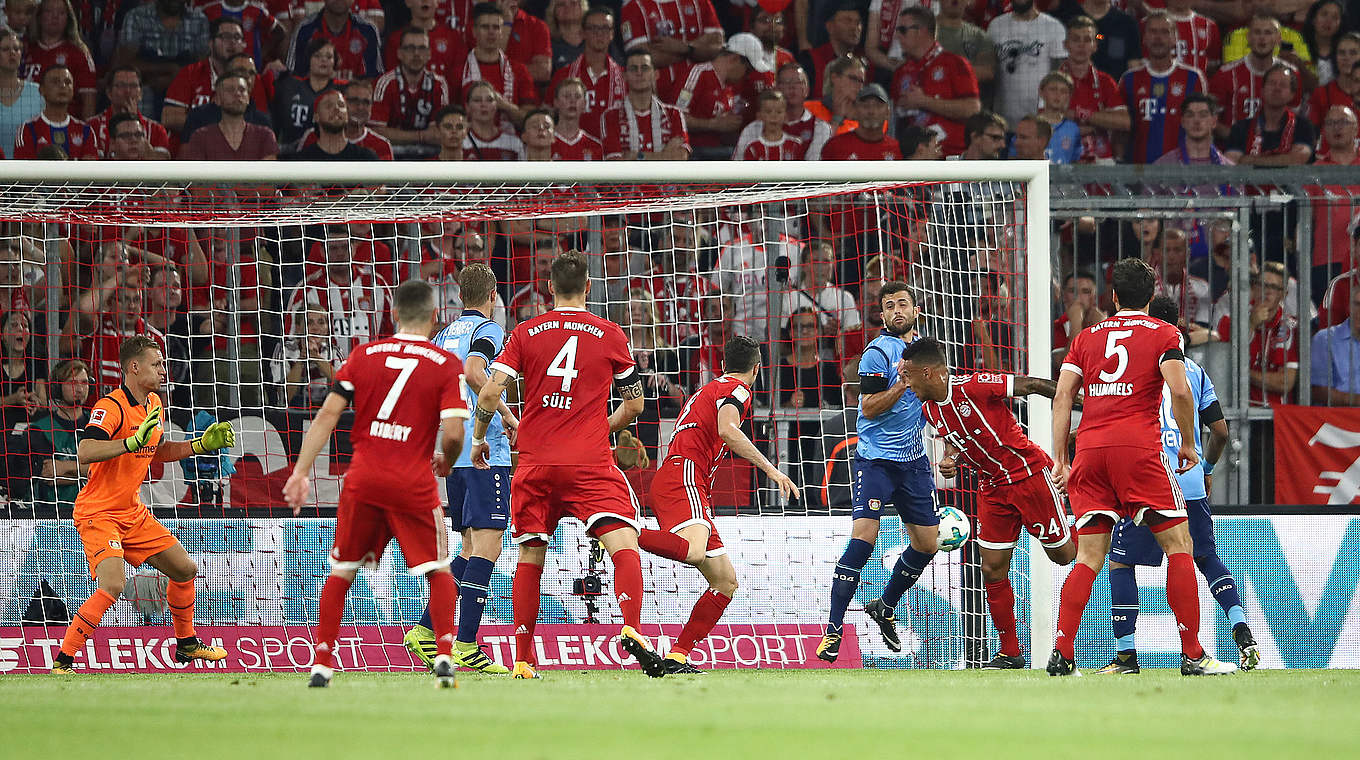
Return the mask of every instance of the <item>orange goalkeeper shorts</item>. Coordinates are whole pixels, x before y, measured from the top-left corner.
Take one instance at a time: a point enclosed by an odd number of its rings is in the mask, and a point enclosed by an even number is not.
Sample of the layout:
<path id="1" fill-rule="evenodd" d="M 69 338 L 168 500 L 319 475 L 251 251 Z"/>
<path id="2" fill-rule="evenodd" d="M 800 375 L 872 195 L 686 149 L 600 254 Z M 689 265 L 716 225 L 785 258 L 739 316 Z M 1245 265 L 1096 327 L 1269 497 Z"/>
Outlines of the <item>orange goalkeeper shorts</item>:
<path id="1" fill-rule="evenodd" d="M 92 575 L 99 563 L 111 557 L 120 557 L 133 566 L 140 566 L 148 558 L 176 544 L 177 540 L 147 509 L 140 514 L 127 518 L 104 515 L 97 515 L 77 520 L 76 525 Z"/>

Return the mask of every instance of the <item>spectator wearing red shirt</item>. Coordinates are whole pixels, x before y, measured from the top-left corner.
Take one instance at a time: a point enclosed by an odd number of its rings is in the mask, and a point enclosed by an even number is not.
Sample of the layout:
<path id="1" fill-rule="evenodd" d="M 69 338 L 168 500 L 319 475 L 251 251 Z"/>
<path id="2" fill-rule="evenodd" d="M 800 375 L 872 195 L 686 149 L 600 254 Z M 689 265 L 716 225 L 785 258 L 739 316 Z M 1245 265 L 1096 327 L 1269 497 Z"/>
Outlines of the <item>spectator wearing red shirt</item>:
<path id="1" fill-rule="evenodd" d="M 1072 77 L 1074 85 L 1068 116 L 1082 128 L 1082 162 L 1109 162 L 1114 160 L 1112 132 L 1128 132 L 1131 126 L 1130 114 L 1115 80 L 1108 74 L 1093 65 L 1092 58 L 1097 48 L 1097 28 L 1095 22 L 1086 16 L 1078 16 L 1068 23 L 1065 44 L 1068 55 L 1058 68 Z"/>
<path id="2" fill-rule="evenodd" d="M 344 86 L 343 91 L 348 113 L 348 121 L 344 134 L 351 144 L 370 150 L 381 160 L 389 161 L 394 159 L 392 144 L 387 138 L 371 130 L 368 125 L 372 118 L 373 88 L 368 82 L 360 80 L 348 83 Z M 304 142 L 304 148 L 318 139 L 316 133 L 312 131 Z"/>
<path id="3" fill-rule="evenodd" d="M 628 89 L 627 98 L 603 115 L 601 140 L 608 160 L 687 160 L 691 152 L 686 124 L 683 114 L 678 108 L 662 103 L 655 93 L 658 73 L 652 62 L 652 56 L 645 49 L 637 48 L 628 53 L 625 62 L 625 78 Z"/>
<path id="4" fill-rule="evenodd" d="M 679 92 L 673 99 L 676 106 L 685 113 L 692 146 L 697 149 L 721 148 L 724 157 L 729 154 L 743 123 L 742 115 L 744 108 L 738 101 L 740 86 L 752 68 L 743 52 L 729 43 L 712 61 L 694 65 Z"/>
<path id="5" fill-rule="evenodd" d="M 228 73 L 218 78 L 214 98 L 222 113 L 222 118 L 218 123 L 202 127 L 195 131 L 179 156 L 184 160 L 273 160 L 277 158 L 279 147 L 273 131 L 266 127 L 245 121 L 245 115 L 250 106 L 250 98 L 247 80 L 244 76 Z"/>
<path id="6" fill-rule="evenodd" d="M 1266 71 L 1278 63 L 1289 66 L 1287 62 L 1277 57 L 1274 52 L 1280 43 L 1280 22 L 1271 16 L 1259 14 L 1253 16 L 1248 27 L 1249 52 L 1246 56 L 1223 66 L 1209 82 L 1209 91 L 1217 98 L 1222 110 L 1216 136 L 1220 139 L 1226 138 L 1233 124 L 1244 119 L 1255 117 L 1263 96 L 1263 79 Z"/>
<path id="7" fill-rule="evenodd" d="M 1320 308 L 1318 318 L 1319 328 L 1327 328 L 1344 322 L 1347 317 L 1347 311 L 1352 292 L 1360 287 L 1360 213 L 1351 219 L 1348 230 L 1351 237 L 1350 248 L 1351 252 L 1350 269 L 1333 278 L 1328 284 Z"/>
<path id="8" fill-rule="evenodd" d="M 1175 51 L 1175 58 L 1185 65 L 1199 70 L 1208 76 L 1213 76 L 1221 65 L 1222 48 L 1219 29 L 1215 21 L 1197 13 L 1192 8 L 1193 0 L 1166 0 L 1166 9 L 1176 28 L 1177 41 Z"/>
<path id="9" fill-rule="evenodd" d="M 307 161 L 372 161 L 378 159 L 376 153 L 351 141 L 346 137 L 345 132 L 350 120 L 346 100 L 342 92 L 331 91 L 320 96 L 314 108 L 315 130 L 312 134 L 316 137 L 305 144 L 300 150 L 285 156 L 285 159 Z"/>
<path id="10" fill-rule="evenodd" d="M 1174 24 L 1164 11 L 1156 11 L 1147 17 L 1144 27 L 1144 42 L 1148 52 L 1144 65 L 1127 71 L 1119 80 L 1119 88 L 1132 118 L 1127 159 L 1130 163 L 1151 164 L 1177 144 L 1180 134 L 1181 107 L 1187 97 L 1204 89 L 1202 73 L 1177 62 L 1172 55 L 1174 48 Z M 1219 71 L 1221 77 L 1226 69 Z"/>
<path id="11" fill-rule="evenodd" d="M 1053 321 L 1052 347 L 1054 367 L 1058 367 L 1067 353 L 1072 339 L 1078 332 L 1104 320 L 1107 314 L 1099 308 L 1097 280 L 1090 272 L 1078 271 L 1064 277 L 1061 293 L 1062 313 Z"/>
<path id="12" fill-rule="evenodd" d="M 319 13 L 299 23 L 293 34 L 285 63 L 287 68 L 299 77 L 307 76 L 310 63 L 306 55 L 314 39 L 327 39 L 333 41 L 337 52 L 336 76 L 341 79 L 374 78 L 382 74 L 381 43 L 378 29 L 372 21 L 352 12 L 356 0 L 325 0 Z"/>
<path id="13" fill-rule="evenodd" d="M 782 66 L 795 62 L 794 54 L 779 45 L 786 33 L 783 13 L 772 13 L 757 6 L 752 17 L 750 34 L 759 44 L 746 53 L 751 69 L 742 87 L 741 96 L 747 108 L 744 118 L 748 122 L 756 118 L 755 110 L 757 98 L 761 92 L 777 86 L 777 73 Z"/>
<path id="14" fill-rule="evenodd" d="M 1264 262 L 1260 273 L 1252 276 L 1252 298 L 1249 318 L 1251 336 L 1249 369 L 1248 373 L 1252 406 L 1276 406 L 1290 403 L 1297 380 L 1299 360 L 1297 319 L 1285 312 L 1282 303 L 1289 275 L 1283 264 L 1276 262 Z M 1216 331 L 1222 341 L 1229 340 L 1231 333 L 1231 315 L 1224 315 L 1217 326 Z"/>
<path id="15" fill-rule="evenodd" d="M 214 84 L 217 78 L 226 71 L 229 59 L 244 52 L 246 48 L 246 40 L 240 20 L 224 17 L 212 22 L 209 55 L 205 59 L 185 66 L 179 71 L 166 93 L 162 115 L 162 120 L 168 130 L 178 134 L 182 131 L 189 110 L 207 103 L 212 99 Z"/>
<path id="16" fill-rule="evenodd" d="M 820 160 L 822 148 L 831 136 L 831 125 L 810 111 L 806 104 L 810 89 L 805 70 L 795 62 L 789 62 L 780 67 L 777 73 L 776 88 L 784 97 L 785 111 L 782 121 L 785 133 L 798 139 L 803 145 L 803 159 L 808 160 Z M 743 131 L 738 141 L 738 148 L 744 150 L 744 146 L 758 139 L 761 127 L 752 122 Z"/>
<path id="17" fill-rule="evenodd" d="M 433 146 L 439 143 L 437 131 L 431 125 L 431 115 L 450 102 L 449 86 L 445 78 L 430 70 L 430 36 L 423 30 L 411 26 L 400 35 L 399 66 L 380 77 L 374 87 L 373 125 L 376 131 L 397 146 Z"/>
<path id="18" fill-rule="evenodd" d="M 131 115 L 139 124 L 153 154 L 147 158 L 170 158 L 173 152 L 170 135 L 164 126 L 140 114 L 141 88 L 140 73 L 133 66 L 123 66 L 115 69 L 109 74 L 106 94 L 110 104 L 109 108 L 91 118 L 89 124 L 94 132 L 102 154 L 107 158 L 112 151 L 111 123 L 114 117 L 121 114 Z"/>
<path id="19" fill-rule="evenodd" d="M 545 108 L 536 108 L 526 115 L 520 137 L 524 147 L 523 161 L 549 161 L 554 159 L 555 126 L 552 110 Z"/>
<path id="20" fill-rule="evenodd" d="M 557 116 L 552 156 L 553 160 L 600 160 L 604 158 L 603 146 L 598 139 L 585 131 L 581 124 L 587 100 L 587 88 L 580 79 L 569 78 L 557 84 L 553 103 Z"/>
<path id="21" fill-rule="evenodd" d="M 600 133 L 600 118 L 604 112 L 621 102 L 627 91 L 623 68 L 610 54 L 614 28 L 614 15 L 607 7 L 597 6 L 586 12 L 582 23 L 584 48 L 582 54 L 555 73 L 551 87 L 555 90 L 567 79 L 578 79 L 586 88 L 586 101 L 581 123 L 584 130 L 598 137 Z"/>
<path id="22" fill-rule="evenodd" d="M 123 112 L 113 115 L 104 125 L 104 131 L 101 143 L 104 158 L 115 160 L 167 160 L 171 158 L 168 151 L 158 149 L 149 141 L 142 118 L 136 113 Z"/>
<path id="23" fill-rule="evenodd" d="M 1299 81 L 1297 71 L 1289 64 L 1281 62 L 1270 67 L 1263 76 L 1260 107 L 1255 115 L 1234 123 L 1225 144 L 1225 156 L 1237 164 L 1275 167 L 1307 164 L 1312 160 L 1316 131 L 1306 118 L 1298 115 L 1289 105 L 1297 100 Z"/>
<path id="24" fill-rule="evenodd" d="M 1308 98 L 1307 116 L 1314 125 L 1321 124 L 1329 108 L 1335 105 L 1354 107 L 1360 94 L 1360 32 L 1348 32 L 1339 39 L 1335 47 L 1336 77 L 1326 84 L 1311 91 Z"/>
<path id="25" fill-rule="evenodd" d="M 884 128 L 892 109 L 887 93 L 879 84 L 868 84 L 857 93 L 855 115 L 858 126 L 852 131 L 837 135 L 828 141 L 822 153 L 822 160 L 848 160 L 852 161 L 885 160 L 901 160 L 900 148 L 895 138 L 887 135 Z"/>
<path id="26" fill-rule="evenodd" d="M 898 124 L 914 124 L 941 131 L 945 156 L 957 155 L 964 150 L 963 122 L 981 109 L 978 82 L 968 61 L 962 57 L 944 50 L 936 40 L 936 24 L 934 14 L 920 7 L 912 7 L 900 12 L 896 29 L 905 61 L 894 72 L 891 89 L 897 109 Z"/>
<path id="27" fill-rule="evenodd" d="M 15 141 L 14 159 L 32 159 L 37 157 L 38 151 L 47 146 L 58 148 L 69 158 L 79 160 L 100 158 L 98 141 L 93 130 L 88 124 L 70 115 L 69 109 L 74 97 L 75 85 L 70 69 L 63 65 L 53 65 L 44 72 L 40 84 L 40 92 L 44 100 L 44 108 L 38 117 L 21 126 Z"/>
<path id="28" fill-rule="evenodd" d="M 60 64 L 70 67 L 76 86 L 76 107 L 72 110 L 76 116 L 87 118 L 95 112 L 96 98 L 96 73 L 94 61 L 81 35 L 76 16 L 68 0 L 43 0 L 26 39 L 25 68 L 22 77 L 36 82 L 39 75 L 51 65 Z"/>
<path id="29" fill-rule="evenodd" d="M 803 160 L 807 146 L 797 137 L 786 132 L 783 124 L 786 111 L 786 99 L 779 90 L 767 90 L 759 94 L 757 108 L 758 119 L 754 121 L 744 130 L 732 156 L 732 160 L 762 161 Z"/>
<path id="30" fill-rule="evenodd" d="M 805 68 L 810 72 L 813 99 L 821 99 L 827 84 L 827 67 L 831 62 L 846 56 L 862 57 L 865 51 L 862 44 L 863 24 L 858 5 L 848 2 L 837 7 L 825 21 L 825 27 L 830 37 L 827 42 L 806 52 Z"/>
<path id="31" fill-rule="evenodd" d="M 521 123 L 528 106 L 538 103 L 538 95 L 531 77 L 525 66 L 502 51 L 500 44 L 504 22 L 499 6 L 484 2 L 476 5 L 472 10 L 475 45 L 461 66 L 454 67 L 457 72 L 455 84 L 466 103 L 474 83 L 488 82 L 494 95 L 497 112 L 515 124 Z"/>
<path id="32" fill-rule="evenodd" d="M 524 148 L 522 142 L 513 132 L 507 134 L 498 118 L 498 105 L 504 101 L 490 82 L 480 81 L 472 84 L 467 91 L 465 107 L 468 119 L 468 129 L 463 145 L 463 160 L 500 161 L 511 161 L 522 160 Z"/>
<path id="33" fill-rule="evenodd" d="M 146 335 L 154 339 L 164 353 L 166 346 L 164 337 L 141 316 L 145 313 L 143 296 L 146 288 L 144 269 L 140 268 L 127 272 L 120 272 L 86 292 L 77 300 L 65 333 L 76 337 L 80 346 L 79 355 L 92 368 L 98 393 L 109 393 L 122 383 L 122 370 L 119 360 L 119 351 L 122 341 L 136 335 Z"/>
<path id="34" fill-rule="evenodd" d="M 724 33 L 711 0 L 625 0 L 620 13 L 620 30 L 625 49 L 629 53 L 641 49 L 651 54 L 652 64 L 657 70 L 657 91 L 664 95 L 676 92 L 693 64 L 712 60 L 724 46 Z"/>
<path id="35" fill-rule="evenodd" d="M 468 134 L 468 121 L 466 113 L 463 107 L 456 105 L 449 105 L 437 112 L 434 117 L 434 124 L 440 135 L 440 152 L 435 156 L 435 160 L 446 161 L 459 161 L 464 160 L 463 150 Z"/>
<path id="36" fill-rule="evenodd" d="M 311 308 L 321 308 L 330 315 L 332 329 L 342 358 L 366 341 L 392 334 L 393 326 L 391 314 L 392 296 L 387 281 L 374 271 L 370 265 L 359 262 L 345 225 L 336 224 L 327 226 L 324 248 L 324 267 L 309 263 L 307 277 L 291 294 L 285 310 L 288 334 L 295 332 L 291 322 L 295 315 L 301 315 Z"/>
<path id="37" fill-rule="evenodd" d="M 452 76 L 466 56 L 468 35 L 465 31 L 438 22 L 435 0 L 408 0 L 407 4 L 412 16 L 408 27 L 394 30 L 387 37 L 384 49 L 384 66 L 389 71 L 397 68 L 400 63 L 398 55 L 401 44 L 401 36 L 409 27 L 424 30 L 429 35 L 430 53 L 428 67 L 430 71 L 447 79 Z"/>
<path id="38" fill-rule="evenodd" d="M 509 29 L 509 36 L 504 50 L 511 59 L 523 63 L 536 85 L 543 86 L 550 81 L 552 74 L 552 44 L 550 32 L 544 21 L 524 11 L 520 6 L 520 0 L 497 0 L 504 22 Z"/>
<path id="39" fill-rule="evenodd" d="M 246 50 L 257 67 L 279 61 L 285 56 L 288 34 L 283 20 L 277 16 L 264 4 L 255 0 L 211 0 L 201 4 L 200 8 L 210 22 L 222 18 L 231 18 L 239 21 L 246 36 Z M 275 0 L 285 8 L 288 0 Z"/>

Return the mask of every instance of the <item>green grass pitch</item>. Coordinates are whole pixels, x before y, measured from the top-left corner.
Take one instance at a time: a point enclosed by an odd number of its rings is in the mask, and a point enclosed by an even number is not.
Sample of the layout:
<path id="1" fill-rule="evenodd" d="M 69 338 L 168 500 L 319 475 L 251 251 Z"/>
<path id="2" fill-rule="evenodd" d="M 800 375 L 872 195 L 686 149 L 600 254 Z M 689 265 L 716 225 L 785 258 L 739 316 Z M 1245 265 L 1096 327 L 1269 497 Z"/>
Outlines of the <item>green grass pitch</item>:
<path id="1" fill-rule="evenodd" d="M 458 690 L 438 690 L 426 675 L 338 673 L 330 690 L 306 689 L 304 675 L 0 676 L 0 757 L 47 758 L 94 751 L 98 757 L 203 758 L 515 758 L 822 758 L 838 760 L 862 757 L 1092 758 L 1232 758 L 1355 757 L 1360 743 L 1360 671 L 1260 671 L 1210 679 L 1186 679 L 1174 671 L 1147 670 L 1139 676 L 1056 679 L 1039 672 L 861 671 L 726 671 L 697 677 L 650 680 L 638 672 L 546 672 L 540 682 L 460 674 Z"/>

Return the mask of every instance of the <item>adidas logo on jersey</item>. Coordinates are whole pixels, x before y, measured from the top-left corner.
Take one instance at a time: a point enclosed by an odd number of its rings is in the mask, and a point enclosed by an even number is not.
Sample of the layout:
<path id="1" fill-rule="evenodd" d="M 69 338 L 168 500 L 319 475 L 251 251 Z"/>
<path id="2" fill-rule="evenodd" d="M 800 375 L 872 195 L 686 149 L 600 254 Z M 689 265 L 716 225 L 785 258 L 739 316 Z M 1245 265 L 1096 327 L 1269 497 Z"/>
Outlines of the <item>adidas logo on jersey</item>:
<path id="1" fill-rule="evenodd" d="M 521 624 L 516 628 L 515 633 L 518 634 L 527 633 L 527 629 L 525 625 Z"/>

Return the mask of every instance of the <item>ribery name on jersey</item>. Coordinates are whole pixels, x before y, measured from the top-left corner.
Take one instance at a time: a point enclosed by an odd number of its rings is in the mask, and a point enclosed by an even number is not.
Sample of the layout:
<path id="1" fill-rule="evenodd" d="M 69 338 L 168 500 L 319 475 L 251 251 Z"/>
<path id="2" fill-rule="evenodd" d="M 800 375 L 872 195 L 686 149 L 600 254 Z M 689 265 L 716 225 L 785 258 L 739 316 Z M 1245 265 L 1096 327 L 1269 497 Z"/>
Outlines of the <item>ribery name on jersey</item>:
<path id="1" fill-rule="evenodd" d="M 387 422 L 375 421 L 371 423 L 369 432 L 370 436 L 401 442 L 405 442 L 408 438 L 412 431 L 412 427 Z"/>

